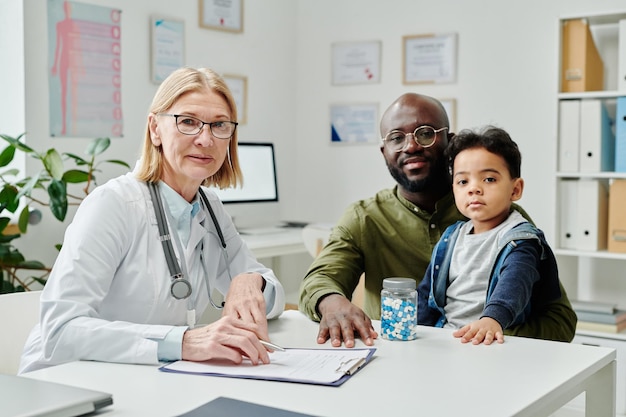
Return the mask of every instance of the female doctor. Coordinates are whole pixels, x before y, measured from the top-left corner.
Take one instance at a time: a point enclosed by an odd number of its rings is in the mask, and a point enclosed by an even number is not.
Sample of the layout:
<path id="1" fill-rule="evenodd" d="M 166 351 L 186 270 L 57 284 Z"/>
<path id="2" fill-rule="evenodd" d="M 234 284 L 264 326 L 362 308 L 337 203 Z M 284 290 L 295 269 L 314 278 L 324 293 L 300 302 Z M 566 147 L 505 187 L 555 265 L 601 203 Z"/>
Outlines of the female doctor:
<path id="1" fill-rule="evenodd" d="M 40 323 L 32 330 L 23 352 L 20 373 L 75 360 L 85 360 L 145 364 L 182 359 L 194 361 L 225 360 L 240 364 L 245 356 L 254 364 L 269 362 L 268 351 L 258 340 L 268 340 L 267 319 L 279 316 L 284 309 L 284 290 L 272 271 L 256 261 L 215 194 L 204 186 L 230 187 L 243 181 L 237 156 L 237 109 L 232 95 L 221 76 L 208 69 L 181 68 L 170 75 L 160 86 L 151 105 L 141 157 L 134 171 L 98 187 L 84 199 L 65 235 L 63 245 L 41 297 Z M 223 308 L 221 318 L 212 324 L 194 328 L 195 320 L 207 308 Z M 213 301 L 212 290 L 217 290 L 224 295 L 224 304 Z"/>

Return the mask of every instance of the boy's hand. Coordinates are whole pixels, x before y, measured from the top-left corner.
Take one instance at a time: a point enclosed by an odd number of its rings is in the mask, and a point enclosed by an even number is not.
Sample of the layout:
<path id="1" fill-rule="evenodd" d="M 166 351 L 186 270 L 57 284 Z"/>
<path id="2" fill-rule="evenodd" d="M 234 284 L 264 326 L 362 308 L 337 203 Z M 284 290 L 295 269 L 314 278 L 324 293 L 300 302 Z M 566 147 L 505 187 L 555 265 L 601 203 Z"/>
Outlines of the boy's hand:
<path id="1" fill-rule="evenodd" d="M 482 318 L 467 325 L 453 332 L 453 337 L 460 338 L 462 343 L 467 343 L 471 341 L 474 345 L 482 343 L 489 346 L 495 339 L 499 343 L 504 343 L 504 336 L 502 327 L 497 321 L 489 317 L 482 317 Z"/>

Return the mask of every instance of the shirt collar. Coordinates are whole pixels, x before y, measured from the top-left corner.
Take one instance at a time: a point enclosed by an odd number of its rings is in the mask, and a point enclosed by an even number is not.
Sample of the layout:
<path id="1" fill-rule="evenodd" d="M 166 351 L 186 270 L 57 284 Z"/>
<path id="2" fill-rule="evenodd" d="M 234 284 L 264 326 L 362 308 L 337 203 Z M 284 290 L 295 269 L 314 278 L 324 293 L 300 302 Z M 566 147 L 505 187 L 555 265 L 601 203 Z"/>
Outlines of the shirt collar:
<path id="1" fill-rule="evenodd" d="M 200 206 L 197 195 L 191 203 L 188 202 L 168 185 L 162 181 L 160 183 L 160 189 L 172 217 L 171 221 L 173 221 L 177 231 L 184 245 L 186 246 L 189 240 L 191 225 L 191 219 L 200 211 Z"/>

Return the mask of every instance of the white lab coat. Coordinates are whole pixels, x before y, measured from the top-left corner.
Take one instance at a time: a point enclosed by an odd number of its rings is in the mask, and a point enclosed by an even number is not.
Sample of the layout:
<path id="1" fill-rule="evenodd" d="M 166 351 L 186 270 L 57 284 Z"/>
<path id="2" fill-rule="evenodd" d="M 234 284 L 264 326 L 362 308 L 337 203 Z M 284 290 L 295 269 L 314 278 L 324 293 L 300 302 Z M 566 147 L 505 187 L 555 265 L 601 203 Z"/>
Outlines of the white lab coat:
<path id="1" fill-rule="evenodd" d="M 158 364 L 157 345 L 175 326 L 186 326 L 189 300 L 176 300 L 170 294 L 170 276 L 159 235 L 154 211 L 146 183 L 136 181 L 133 172 L 112 180 L 97 188 L 83 200 L 66 232 L 63 245 L 41 297 L 40 323 L 31 332 L 22 355 L 20 373 L 79 359 L 127 363 Z M 194 303 L 198 318 L 209 305 L 207 286 L 198 256 L 189 256 L 199 241 L 204 238 L 204 256 L 210 288 L 226 294 L 230 283 L 228 269 L 233 277 L 243 272 L 260 272 L 267 282 L 264 294 L 268 307 L 267 318 L 279 317 L 284 308 L 284 289 L 271 270 L 258 263 L 238 233 L 220 201 L 212 191 L 204 189 L 226 239 L 229 262 L 227 266 L 215 226 L 203 209 L 194 218 L 184 259 L 193 291 L 190 300 Z M 182 258 L 174 245 L 179 264 Z M 168 225 L 170 231 L 176 230 L 176 226 Z M 206 218 L 205 228 L 199 223 Z"/>

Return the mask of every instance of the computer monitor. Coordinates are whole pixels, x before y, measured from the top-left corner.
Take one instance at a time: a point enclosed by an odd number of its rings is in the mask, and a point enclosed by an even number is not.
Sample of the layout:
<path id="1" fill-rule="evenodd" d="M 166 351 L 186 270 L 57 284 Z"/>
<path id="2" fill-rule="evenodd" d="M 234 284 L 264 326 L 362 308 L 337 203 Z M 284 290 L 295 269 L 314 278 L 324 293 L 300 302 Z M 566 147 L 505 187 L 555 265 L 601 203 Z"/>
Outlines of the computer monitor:
<path id="1" fill-rule="evenodd" d="M 274 148 L 274 144 L 266 142 L 238 142 L 238 154 L 240 165 L 243 175 L 243 186 L 221 190 L 216 188 L 214 190 L 238 226 L 246 226 L 266 224 L 277 222 L 279 217 L 278 200 L 279 202 L 276 164 Z"/>

